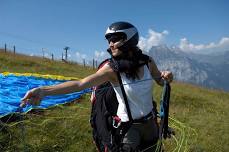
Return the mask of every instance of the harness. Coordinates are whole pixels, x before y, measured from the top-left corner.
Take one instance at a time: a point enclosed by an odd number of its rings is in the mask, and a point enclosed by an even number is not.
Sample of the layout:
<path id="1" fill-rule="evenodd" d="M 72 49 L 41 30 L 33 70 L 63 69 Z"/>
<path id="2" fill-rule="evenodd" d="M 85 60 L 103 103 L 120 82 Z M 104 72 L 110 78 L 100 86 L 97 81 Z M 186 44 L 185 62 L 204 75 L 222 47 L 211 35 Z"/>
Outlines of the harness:
<path id="1" fill-rule="evenodd" d="M 125 135 L 128 131 L 130 128 L 132 124 L 141 124 L 145 123 L 149 120 L 151 119 L 155 119 L 156 117 L 156 110 L 155 112 L 153 108 L 152 111 L 143 117 L 138 119 L 133 119 L 128 102 L 126 93 L 124 89 L 123 83 L 122 82 L 121 77 L 119 72 L 115 72 L 117 73 L 117 75 L 121 90 L 124 100 L 127 111 L 128 117 L 129 117 L 129 121 L 127 122 L 121 122 L 121 119 L 117 116 L 113 117 L 113 126 L 115 129 L 114 133 L 113 131 L 114 136 L 113 140 L 117 143 L 119 143 L 118 147 L 121 148 L 122 146 L 122 141 Z M 142 63 L 141 66 L 146 64 L 149 69 L 147 62 L 144 63 Z"/>
<path id="2" fill-rule="evenodd" d="M 152 111 L 143 117 L 142 118 L 133 120 L 127 98 L 121 78 L 120 72 L 116 71 L 117 76 L 121 90 L 124 100 L 126 107 L 129 120 L 128 122 L 121 122 L 121 119 L 116 115 L 117 109 L 117 99 L 113 102 L 114 99 L 107 99 L 105 98 L 110 97 L 109 93 L 105 90 L 99 88 L 104 88 L 104 86 L 108 88 L 106 85 L 97 87 L 99 92 L 104 92 L 104 98 L 99 98 L 103 96 L 97 96 L 99 101 L 93 100 L 93 105 L 92 109 L 91 122 L 93 130 L 93 137 L 99 151 L 102 152 L 108 152 L 108 150 L 112 152 L 122 152 L 122 141 L 125 135 L 128 131 L 132 124 L 142 124 L 146 122 L 151 119 L 157 119 L 157 115 L 158 113 L 156 109 L 156 104 L 153 100 L 153 107 Z M 171 133 L 168 126 L 168 119 L 170 91 L 170 87 L 169 83 L 165 82 L 164 85 L 161 99 L 161 103 L 160 107 L 161 107 L 159 116 L 161 117 L 159 132 L 159 138 L 161 141 L 163 137 L 167 138 Z M 103 108 L 104 112 L 95 113 L 93 112 L 96 107 L 100 109 Z M 103 64 L 109 62 L 113 59 L 107 59 Z M 145 65 L 149 68 L 147 62 L 145 62 L 140 65 Z M 101 136 L 100 132 L 103 133 L 106 132 L 106 134 Z M 162 142 L 159 147 L 161 151 Z M 109 105 L 114 102 L 116 104 Z M 99 125 L 103 123 L 103 126 Z M 158 139 L 154 142 L 156 143 Z M 111 88 L 111 85 L 108 87 Z"/>

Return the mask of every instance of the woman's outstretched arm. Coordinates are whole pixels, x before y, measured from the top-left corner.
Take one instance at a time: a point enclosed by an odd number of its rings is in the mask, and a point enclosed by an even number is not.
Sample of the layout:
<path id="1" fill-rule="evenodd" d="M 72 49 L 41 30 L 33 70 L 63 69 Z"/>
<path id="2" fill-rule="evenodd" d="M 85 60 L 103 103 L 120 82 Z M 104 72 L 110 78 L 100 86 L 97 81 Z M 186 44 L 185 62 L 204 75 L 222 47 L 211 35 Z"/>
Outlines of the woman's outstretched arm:
<path id="1" fill-rule="evenodd" d="M 55 85 L 51 86 L 46 86 L 35 88 L 31 90 L 28 91 L 24 97 L 21 102 L 21 106 L 26 106 L 24 105 L 28 103 L 33 104 L 39 104 L 43 97 L 50 95 L 55 95 L 66 94 L 82 90 L 88 88 L 104 83 L 104 82 L 112 80 L 112 77 L 114 74 L 113 70 L 111 69 L 109 65 L 105 65 L 107 66 L 104 66 L 99 70 L 95 73 L 86 77 L 79 81 L 69 81 Z"/>

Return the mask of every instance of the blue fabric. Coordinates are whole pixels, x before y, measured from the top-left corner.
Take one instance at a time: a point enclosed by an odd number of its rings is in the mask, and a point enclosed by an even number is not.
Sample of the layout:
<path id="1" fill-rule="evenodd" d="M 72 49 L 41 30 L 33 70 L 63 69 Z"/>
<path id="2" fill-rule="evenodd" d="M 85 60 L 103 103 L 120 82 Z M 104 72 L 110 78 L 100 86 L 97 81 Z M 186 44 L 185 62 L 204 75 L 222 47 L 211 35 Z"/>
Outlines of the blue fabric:
<path id="1" fill-rule="evenodd" d="M 32 76 L 16 76 L 12 74 L 5 76 L 1 74 L 0 75 L 0 117 L 2 117 L 6 115 L 11 113 L 18 112 L 20 103 L 26 92 L 31 89 L 36 87 L 43 86 L 58 84 L 58 83 L 65 82 L 65 80 L 57 80 L 40 78 Z M 48 107 L 73 101 L 74 99 L 78 99 L 82 95 L 91 91 L 90 89 L 86 89 L 79 92 L 71 93 L 71 94 L 52 96 L 48 96 L 44 98 L 39 106 L 36 106 L 28 105 L 24 108 L 19 110 L 21 111 L 19 112 L 27 112 L 32 109 L 35 108 L 48 108 Z"/>

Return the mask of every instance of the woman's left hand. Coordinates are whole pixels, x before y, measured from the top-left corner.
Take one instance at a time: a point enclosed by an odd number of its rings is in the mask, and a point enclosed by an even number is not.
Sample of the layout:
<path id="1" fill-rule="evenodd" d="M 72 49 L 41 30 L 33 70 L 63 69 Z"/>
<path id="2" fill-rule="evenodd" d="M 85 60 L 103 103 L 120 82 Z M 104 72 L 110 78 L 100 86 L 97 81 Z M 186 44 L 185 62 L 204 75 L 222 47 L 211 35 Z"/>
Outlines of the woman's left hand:
<path id="1" fill-rule="evenodd" d="M 161 77 L 165 80 L 169 82 L 169 83 L 173 81 L 173 75 L 171 71 L 161 71 Z"/>

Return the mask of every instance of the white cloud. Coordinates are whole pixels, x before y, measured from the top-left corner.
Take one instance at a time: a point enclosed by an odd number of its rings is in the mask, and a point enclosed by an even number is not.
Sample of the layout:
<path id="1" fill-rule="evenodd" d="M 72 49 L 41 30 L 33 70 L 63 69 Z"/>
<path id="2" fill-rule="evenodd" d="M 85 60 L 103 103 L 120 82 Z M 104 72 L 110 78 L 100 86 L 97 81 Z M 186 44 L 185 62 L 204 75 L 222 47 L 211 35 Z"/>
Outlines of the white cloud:
<path id="1" fill-rule="evenodd" d="M 77 58 L 84 59 L 87 57 L 86 54 L 81 54 L 80 52 L 76 52 L 75 54 Z"/>
<path id="2" fill-rule="evenodd" d="M 216 42 L 212 42 L 208 44 L 194 44 L 190 42 L 189 42 L 187 38 L 184 38 L 180 39 L 180 42 L 177 47 L 181 50 L 183 51 L 197 53 L 204 53 L 206 54 L 214 52 L 226 51 L 229 50 L 229 37 L 222 37 L 220 41 Z M 149 29 L 146 37 L 142 37 L 141 35 L 138 45 L 142 50 L 147 52 L 154 46 L 156 46 L 164 44 L 165 42 L 166 36 L 170 33 L 166 30 L 162 31 L 161 33 L 159 32 L 154 31 L 151 29 Z M 105 59 L 110 57 L 109 53 L 105 51 L 97 51 L 97 49 L 94 53 L 94 59 L 98 61 L 102 61 Z M 90 61 L 87 61 L 88 57 L 86 54 L 83 54 L 79 52 L 75 52 L 76 57 L 76 61 L 80 63 L 83 63 L 83 61 L 85 58 L 87 63 L 88 62 Z"/>
<path id="3" fill-rule="evenodd" d="M 86 54 L 82 54 L 81 57 L 82 59 L 86 59 L 87 55 Z"/>
<path id="4" fill-rule="evenodd" d="M 103 51 L 95 51 L 94 55 L 95 59 L 95 60 L 99 61 L 103 61 L 104 59 L 109 58 L 109 54 L 107 52 Z"/>
<path id="5" fill-rule="evenodd" d="M 85 54 L 79 53 L 81 52 L 76 51 L 75 53 L 76 57 L 76 61 L 80 63 L 83 63 L 83 60 L 87 58 L 87 55 Z"/>
<path id="6" fill-rule="evenodd" d="M 76 57 L 80 57 L 82 55 L 78 52 L 74 53 L 76 54 Z"/>
<path id="7" fill-rule="evenodd" d="M 208 44 L 193 44 L 189 42 L 187 38 L 182 38 L 180 41 L 179 48 L 183 51 L 197 53 L 205 53 L 205 54 L 214 52 L 218 51 L 217 52 L 225 51 L 229 50 L 229 38 L 227 37 L 222 37 L 220 41 L 216 43 L 214 42 L 212 42 Z"/>
<path id="8" fill-rule="evenodd" d="M 44 56 L 44 57 L 49 58 L 50 57 L 49 53 L 46 53 L 45 51 Z"/>
<path id="9" fill-rule="evenodd" d="M 148 34 L 146 37 L 140 37 L 140 39 L 138 45 L 141 49 L 145 51 L 149 51 L 150 50 L 152 46 L 157 46 L 163 43 L 166 37 L 169 33 L 167 30 L 165 30 L 161 33 L 156 32 L 151 29 L 149 29 Z"/>
<path id="10" fill-rule="evenodd" d="M 207 44 L 194 44 L 190 42 L 189 41 L 187 38 L 184 38 L 180 39 L 180 42 L 177 47 L 183 51 L 188 52 L 199 53 L 206 54 L 215 52 L 219 52 L 228 51 L 229 49 L 229 37 L 223 37 L 217 42 L 211 42 Z M 162 32 L 157 32 L 151 29 L 149 29 L 146 37 L 141 36 L 139 41 L 138 45 L 142 50 L 147 52 L 154 46 L 156 46 L 164 44 L 165 42 L 166 36 L 170 33 L 166 30 L 165 30 Z"/>

